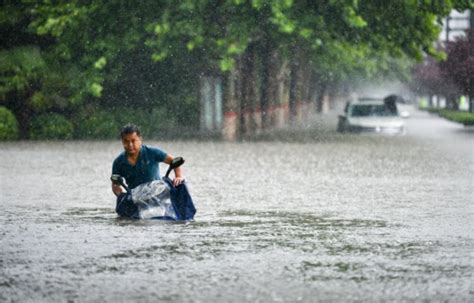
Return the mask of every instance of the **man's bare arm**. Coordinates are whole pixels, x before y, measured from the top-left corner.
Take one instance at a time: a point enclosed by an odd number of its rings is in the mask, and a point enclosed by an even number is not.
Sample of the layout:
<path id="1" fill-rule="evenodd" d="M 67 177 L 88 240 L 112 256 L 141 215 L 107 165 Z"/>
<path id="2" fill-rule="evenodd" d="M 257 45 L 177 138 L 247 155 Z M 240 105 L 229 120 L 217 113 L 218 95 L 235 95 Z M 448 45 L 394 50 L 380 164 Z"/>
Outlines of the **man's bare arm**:
<path id="1" fill-rule="evenodd" d="M 184 182 L 185 179 L 184 178 L 182 174 L 182 171 L 180 167 L 178 167 L 174 169 L 175 177 L 173 181 L 173 186 L 177 186 Z M 169 166 L 174 158 L 174 157 L 168 154 L 164 160 Z"/>

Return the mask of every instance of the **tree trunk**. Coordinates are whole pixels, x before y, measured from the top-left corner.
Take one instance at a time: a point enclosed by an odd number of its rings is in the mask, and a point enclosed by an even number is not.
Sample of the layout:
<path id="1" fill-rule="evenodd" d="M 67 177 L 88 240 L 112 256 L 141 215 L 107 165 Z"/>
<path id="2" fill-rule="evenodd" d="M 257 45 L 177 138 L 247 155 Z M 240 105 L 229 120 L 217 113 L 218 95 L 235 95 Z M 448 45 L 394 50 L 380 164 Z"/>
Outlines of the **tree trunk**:
<path id="1" fill-rule="evenodd" d="M 318 113 L 322 113 L 323 111 L 324 96 L 326 95 L 327 89 L 327 84 L 328 83 L 324 82 L 319 85 L 319 87 L 316 102 L 316 109 Z"/>
<path id="2" fill-rule="evenodd" d="M 7 104 L 7 108 L 12 111 L 16 118 L 18 123 L 19 137 L 21 139 L 25 139 L 29 138 L 31 120 L 34 115 L 33 111 L 28 104 L 28 100 L 32 97 L 34 93 L 34 89 L 32 89 L 23 94 L 12 93 L 7 96 L 7 100 L 13 100 L 13 102 Z"/>
<path id="3" fill-rule="evenodd" d="M 242 65 L 242 99 L 241 108 L 242 116 L 241 121 L 243 128 L 242 134 L 247 136 L 252 134 L 258 132 L 258 118 L 256 117 L 257 107 L 259 104 L 257 94 L 257 77 L 256 54 L 255 45 L 250 45 L 247 50 L 246 54 L 243 56 Z"/>
<path id="4" fill-rule="evenodd" d="M 287 60 L 282 60 L 282 61 L 278 68 L 276 79 L 276 99 L 274 108 L 273 113 L 273 127 L 280 128 L 284 127 L 288 121 L 289 111 L 288 103 L 289 97 L 289 87 L 288 82 L 290 72 L 289 69 L 289 64 Z"/>
<path id="5" fill-rule="evenodd" d="M 309 92 L 308 101 L 308 111 L 310 112 L 311 116 L 316 112 L 317 90 L 317 86 L 316 77 L 314 73 L 315 72 L 311 72 L 310 88 Z"/>
<path id="6" fill-rule="evenodd" d="M 456 103 L 455 96 L 451 95 L 447 95 L 445 105 L 446 109 L 454 110 L 458 110 L 457 109 Z"/>
<path id="7" fill-rule="evenodd" d="M 238 139 L 239 135 L 239 127 L 240 105 L 239 107 L 240 99 L 239 67 L 237 65 L 228 75 L 225 85 L 226 89 L 226 96 L 224 106 L 224 119 L 223 124 L 222 133 L 224 140 L 229 141 L 234 141 Z"/>
<path id="8" fill-rule="evenodd" d="M 469 112 L 473 113 L 474 111 L 474 95 L 470 95 L 469 98 Z M 472 17 L 472 12 L 471 15 Z"/>
<path id="9" fill-rule="evenodd" d="M 294 125 L 296 123 L 297 113 L 298 92 L 299 70 L 300 70 L 299 53 L 298 47 L 293 47 L 293 58 L 291 59 L 290 70 L 290 75 L 289 98 L 289 116 L 290 124 Z"/>
<path id="10" fill-rule="evenodd" d="M 278 52 L 271 47 L 273 46 L 268 43 L 265 43 L 263 52 L 262 53 L 262 64 L 263 66 L 260 104 L 262 115 L 262 128 L 266 129 L 270 127 L 271 125 L 272 116 L 274 115 L 273 111 L 275 110 L 275 100 L 277 95 L 278 85 Z"/>
<path id="11" fill-rule="evenodd" d="M 29 138 L 29 134 L 31 118 L 33 116 L 31 110 L 27 107 L 25 106 L 17 112 L 16 113 L 14 112 L 18 122 L 19 132 L 19 137 L 22 139 Z"/>
<path id="12" fill-rule="evenodd" d="M 310 104 L 312 88 L 312 71 L 308 64 L 304 64 L 306 65 L 301 65 L 301 73 L 302 77 L 300 93 L 301 97 L 300 102 L 299 117 L 299 121 L 305 123 L 309 120 L 311 112 L 309 104 Z"/>

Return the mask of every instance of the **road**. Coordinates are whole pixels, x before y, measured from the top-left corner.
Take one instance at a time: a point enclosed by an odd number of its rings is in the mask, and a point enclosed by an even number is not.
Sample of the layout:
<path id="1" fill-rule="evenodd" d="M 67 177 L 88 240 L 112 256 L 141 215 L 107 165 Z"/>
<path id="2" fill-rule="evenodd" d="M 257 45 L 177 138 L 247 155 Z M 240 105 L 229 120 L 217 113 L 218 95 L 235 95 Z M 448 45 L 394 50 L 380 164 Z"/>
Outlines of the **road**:
<path id="1" fill-rule="evenodd" d="M 138 302 L 309 302 L 322 301 L 355 302 L 405 301 L 409 302 L 434 301 L 473 302 L 474 298 L 472 279 L 474 242 L 473 131 L 422 112 L 414 111 L 408 120 L 408 135 L 401 137 L 342 135 L 335 132 L 335 121 L 328 116 L 316 120 L 317 130 L 308 129 L 302 137 L 275 141 L 253 142 L 144 141 L 186 159 L 183 170 L 198 211 L 194 222 L 185 225 L 154 221 L 129 221 L 116 218 L 109 181 L 112 160 L 121 150 L 120 142 L 32 142 L 0 143 L 1 212 L 0 217 L 0 301 Z"/>

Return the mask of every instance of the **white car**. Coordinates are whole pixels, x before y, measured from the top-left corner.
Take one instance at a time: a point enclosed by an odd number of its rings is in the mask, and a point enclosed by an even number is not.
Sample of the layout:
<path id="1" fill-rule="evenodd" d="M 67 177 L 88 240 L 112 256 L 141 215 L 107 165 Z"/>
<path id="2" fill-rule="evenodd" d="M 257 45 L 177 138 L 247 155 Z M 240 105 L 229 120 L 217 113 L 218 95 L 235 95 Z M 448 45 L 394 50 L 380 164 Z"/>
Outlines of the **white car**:
<path id="1" fill-rule="evenodd" d="M 405 123 L 397 108 L 396 103 L 387 102 L 382 99 L 358 99 L 360 100 L 348 102 L 343 115 L 339 115 L 338 128 L 336 129 L 340 132 L 354 132 L 359 133 L 363 132 L 391 134 L 405 134 Z M 405 118 L 407 114 L 404 113 Z"/>

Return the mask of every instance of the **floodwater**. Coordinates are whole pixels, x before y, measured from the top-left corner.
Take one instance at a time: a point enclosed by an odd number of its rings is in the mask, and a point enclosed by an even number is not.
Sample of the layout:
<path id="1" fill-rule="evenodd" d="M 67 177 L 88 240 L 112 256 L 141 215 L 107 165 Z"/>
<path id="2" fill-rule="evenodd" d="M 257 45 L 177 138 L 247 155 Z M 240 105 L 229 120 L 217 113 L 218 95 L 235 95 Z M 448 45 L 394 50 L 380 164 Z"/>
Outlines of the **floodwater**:
<path id="1" fill-rule="evenodd" d="M 145 142 L 187 159 L 183 169 L 198 210 L 195 221 L 187 224 L 156 221 L 132 221 L 117 218 L 109 182 L 112 161 L 121 149 L 120 142 L 17 142 L 0 144 L 1 211 L 0 220 L 0 301 L 43 302 L 98 302 L 297 302 L 334 301 L 474 301 L 473 274 L 474 131 L 426 114 L 416 113 L 408 121 L 408 135 L 400 137 L 341 135 L 328 131 L 323 135 L 285 142 L 241 142 L 237 143 L 149 141 Z"/>

